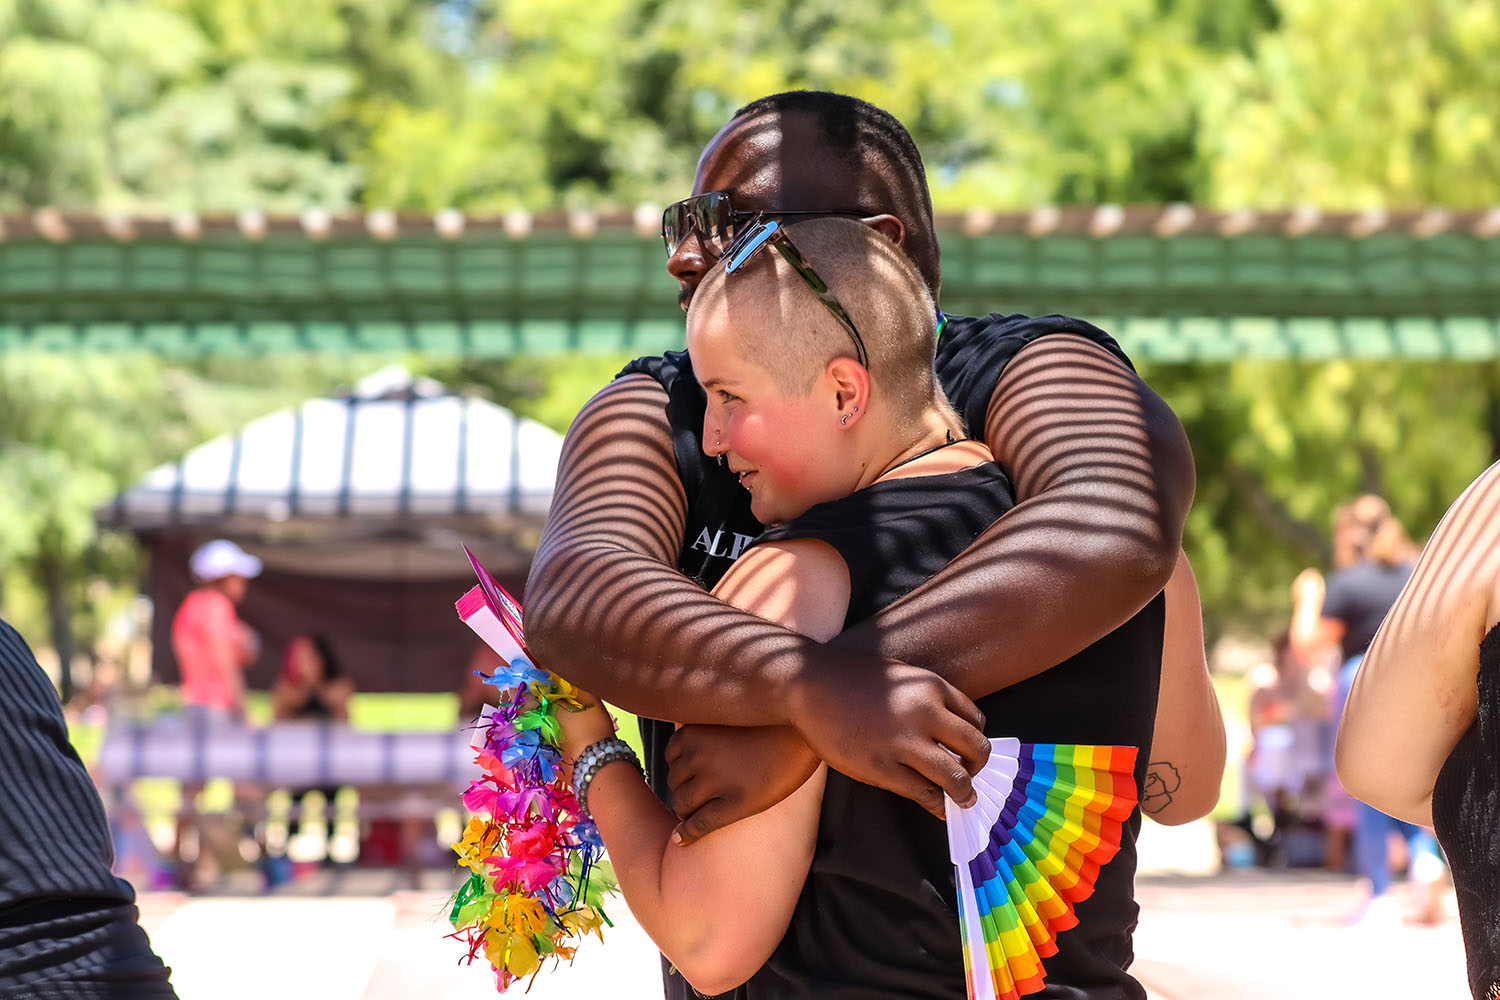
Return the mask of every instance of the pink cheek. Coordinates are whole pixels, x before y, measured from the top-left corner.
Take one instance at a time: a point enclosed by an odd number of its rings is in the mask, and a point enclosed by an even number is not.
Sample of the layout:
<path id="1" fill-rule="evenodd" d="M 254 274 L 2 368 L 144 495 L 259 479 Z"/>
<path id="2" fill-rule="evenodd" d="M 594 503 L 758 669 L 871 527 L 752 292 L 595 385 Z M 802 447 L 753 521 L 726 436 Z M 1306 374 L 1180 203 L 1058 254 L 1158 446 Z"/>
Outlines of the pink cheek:
<path id="1" fill-rule="evenodd" d="M 808 470 L 799 468 L 792 464 L 777 463 L 763 468 L 768 474 L 773 477 L 777 488 L 786 492 L 796 492 L 801 490 L 811 478 Z"/>

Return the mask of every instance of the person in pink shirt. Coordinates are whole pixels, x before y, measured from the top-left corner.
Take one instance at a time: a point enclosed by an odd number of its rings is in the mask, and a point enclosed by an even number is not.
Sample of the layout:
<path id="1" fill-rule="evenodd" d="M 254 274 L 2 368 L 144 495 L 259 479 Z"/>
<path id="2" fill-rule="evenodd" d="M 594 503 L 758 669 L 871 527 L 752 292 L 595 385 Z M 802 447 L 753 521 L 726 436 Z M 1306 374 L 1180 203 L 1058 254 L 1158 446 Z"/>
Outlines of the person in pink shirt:
<path id="1" fill-rule="evenodd" d="M 244 708 L 244 668 L 256 658 L 259 644 L 257 634 L 239 619 L 235 608 L 245 598 L 249 580 L 260 574 L 262 561 L 228 540 L 218 539 L 200 546 L 190 558 L 190 570 L 200 585 L 186 597 L 173 618 L 172 645 L 181 672 L 183 700 L 190 716 L 215 721 L 242 719 Z"/>
<path id="2" fill-rule="evenodd" d="M 175 613 L 170 637 L 181 675 L 181 689 L 187 721 L 196 728 L 243 721 L 245 702 L 244 669 L 259 655 L 259 635 L 239 619 L 236 608 L 246 595 L 249 580 L 260 574 L 263 563 L 232 542 L 218 538 L 201 546 L 190 557 L 189 568 L 199 586 L 189 593 Z M 229 857 L 235 850 L 235 837 L 221 830 L 218 822 L 207 822 L 198 815 L 197 799 L 204 786 L 196 782 L 184 782 L 182 789 L 184 807 L 177 816 L 176 877 L 178 887 L 192 891 L 211 881 L 211 865 L 205 870 L 206 855 L 217 852 Z M 237 802 L 245 790 L 237 786 L 235 794 Z"/>

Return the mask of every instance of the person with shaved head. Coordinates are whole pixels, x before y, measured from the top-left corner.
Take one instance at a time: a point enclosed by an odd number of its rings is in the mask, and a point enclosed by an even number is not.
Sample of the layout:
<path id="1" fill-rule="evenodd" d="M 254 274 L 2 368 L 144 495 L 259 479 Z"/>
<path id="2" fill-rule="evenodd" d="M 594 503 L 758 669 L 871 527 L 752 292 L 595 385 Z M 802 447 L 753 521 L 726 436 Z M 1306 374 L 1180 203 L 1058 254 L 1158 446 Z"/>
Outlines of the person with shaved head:
<path id="1" fill-rule="evenodd" d="M 1064 316 L 956 316 L 941 312 L 941 258 L 921 155 L 905 128 L 888 112 L 847 95 L 796 91 L 763 98 L 741 108 L 703 149 L 690 196 L 663 213 L 667 267 L 686 310 L 736 239 L 767 221 L 854 220 L 901 251 L 926 291 L 935 341 L 927 359 L 966 436 L 991 452 L 1018 502 L 928 580 L 831 637 L 809 636 L 733 606 L 708 593 L 762 536 L 767 503 L 755 495 L 761 467 L 737 470 L 705 451 L 707 422 L 716 409 L 688 352 L 637 359 L 583 408 L 567 434 L 551 509 L 526 587 L 528 638 L 542 663 L 599 696 L 641 716 L 650 787 L 683 818 L 675 833 L 684 844 L 786 801 L 823 767 L 856 782 L 902 795 L 940 816 L 945 792 L 962 805 L 975 799 L 970 777 L 987 759 L 986 717 L 973 700 L 1003 690 L 1015 697 L 1086 675 L 1085 689 L 1112 692 L 1089 703 L 1099 742 L 1152 747 L 1168 604 L 1162 592 L 1181 565 L 1181 531 L 1194 491 L 1193 459 L 1179 421 L 1134 371 L 1114 338 L 1091 324 Z M 1217 789 L 1211 724 L 1159 743 L 1171 757 L 1142 754 L 1137 781 L 1152 791 L 1148 809 L 1202 808 L 1196 788 Z M 1136 912 L 1129 886 L 1102 896 L 1088 922 L 1100 934 L 1073 980 L 1090 983 L 1090 998 L 1140 998 L 1143 992 L 1126 973 Z M 1210 705 L 1205 673 L 1185 701 L 1196 710 Z M 788 451 L 806 445 L 794 421 L 778 437 Z M 1138 815 L 1125 828 L 1132 857 Z M 682 995 L 681 979 L 667 976 L 669 994 Z M 1113 876 L 1130 882 L 1129 861 Z"/>

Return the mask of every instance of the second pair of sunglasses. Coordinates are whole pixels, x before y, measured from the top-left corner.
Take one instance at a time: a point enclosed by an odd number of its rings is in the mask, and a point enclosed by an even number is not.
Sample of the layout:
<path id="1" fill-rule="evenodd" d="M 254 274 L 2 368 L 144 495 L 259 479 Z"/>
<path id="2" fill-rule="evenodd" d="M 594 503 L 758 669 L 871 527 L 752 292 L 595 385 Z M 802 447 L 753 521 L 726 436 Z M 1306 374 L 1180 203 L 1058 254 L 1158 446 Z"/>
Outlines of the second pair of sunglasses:
<path id="1" fill-rule="evenodd" d="M 857 361 L 868 370 L 869 361 L 864 343 L 849 314 L 777 220 L 758 217 L 723 253 L 724 271 L 731 276 L 756 256 L 759 251 L 768 246 L 774 247 L 847 332 L 855 346 Z"/>

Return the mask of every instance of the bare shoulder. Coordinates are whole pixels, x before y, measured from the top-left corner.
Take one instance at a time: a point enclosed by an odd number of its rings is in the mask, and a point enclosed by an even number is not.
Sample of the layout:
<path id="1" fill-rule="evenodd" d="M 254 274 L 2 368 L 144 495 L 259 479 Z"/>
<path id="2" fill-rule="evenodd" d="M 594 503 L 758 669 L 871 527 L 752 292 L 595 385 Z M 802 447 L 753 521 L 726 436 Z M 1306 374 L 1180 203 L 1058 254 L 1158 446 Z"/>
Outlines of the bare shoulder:
<path id="1" fill-rule="evenodd" d="M 565 440 L 576 447 L 585 441 L 591 448 L 606 447 L 623 451 L 641 448 L 657 452 L 663 444 L 670 451 L 670 425 L 666 413 L 668 398 L 666 391 L 659 382 L 645 374 L 631 374 L 615 379 L 595 393 L 581 409 L 569 428 Z M 646 438 L 638 436 L 640 430 L 653 430 L 659 432 Z"/>
<path id="2" fill-rule="evenodd" d="M 1145 384 L 1125 361 L 1096 342 L 1079 335 L 1057 333 L 1037 338 L 1022 348 L 1005 367 L 998 380 L 991 400 L 990 424 L 993 428 L 998 409 L 1045 400 L 1052 407 L 1086 407 L 1102 393 L 1133 392 Z"/>
<path id="3" fill-rule="evenodd" d="M 1500 618 L 1500 497 L 1500 462 L 1482 473 L 1452 504 L 1426 545 L 1407 584 L 1374 639 L 1361 672 L 1380 677 L 1392 665 L 1409 662 L 1425 676 L 1472 687 L 1474 656 L 1481 636 Z"/>
<path id="4" fill-rule="evenodd" d="M 1060 362 L 1081 364 L 1086 367 L 1123 375 L 1136 382 L 1139 378 L 1123 359 L 1097 342 L 1081 335 L 1061 332 L 1036 338 L 1021 349 L 1003 373 L 1000 382 L 1002 386 L 1010 377 L 1024 377 L 1031 369 Z"/>
<path id="5" fill-rule="evenodd" d="M 1412 587 L 1434 593 L 1444 603 L 1480 603 L 1485 609 L 1483 626 L 1487 628 L 1500 619 L 1500 461 L 1484 471 L 1453 503 L 1434 532 L 1419 560 Z"/>
<path id="6" fill-rule="evenodd" d="M 714 589 L 714 594 L 731 605 L 778 623 L 822 642 L 841 632 L 850 597 L 850 580 L 847 566 L 832 546 L 816 539 L 795 539 L 758 544 L 750 548 L 729 570 Z"/>
<path id="7" fill-rule="evenodd" d="M 997 459 L 1011 474 L 1022 501 L 1065 482 L 1090 484 L 1096 490 L 1110 492 L 1110 503 L 1147 512 L 1168 528 L 1157 540 L 1155 560 L 1162 563 L 1175 551 L 1195 487 L 1192 453 L 1184 429 L 1168 405 L 1117 355 L 1083 336 L 1059 333 L 1040 337 L 1022 348 L 1003 370 L 990 399 L 984 434 Z M 1111 477 L 1100 477 L 1101 467 L 1114 471 Z"/>
<path id="8" fill-rule="evenodd" d="M 553 499 L 539 549 L 543 567 L 553 545 L 604 540 L 671 564 L 676 558 L 686 517 L 687 500 L 674 454 L 671 426 L 666 414 L 668 394 L 656 380 L 646 375 L 628 375 L 615 380 L 596 393 L 579 412 L 564 438 Z"/>
<path id="9" fill-rule="evenodd" d="M 1500 462 L 1495 462 L 1477 477 L 1456 500 L 1444 517 L 1434 535 L 1434 541 L 1441 537 L 1445 545 L 1467 545 L 1481 542 L 1491 544 L 1500 541 Z"/>

